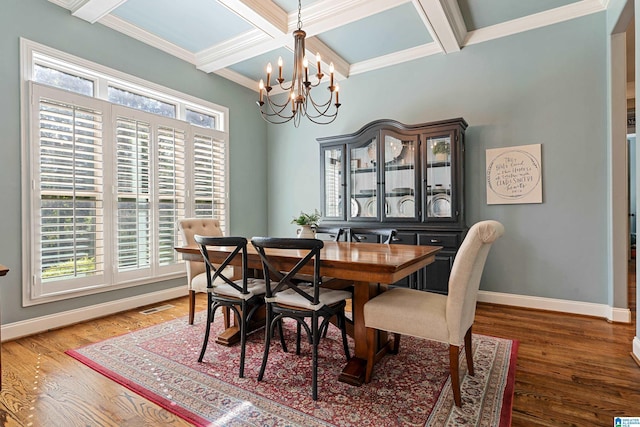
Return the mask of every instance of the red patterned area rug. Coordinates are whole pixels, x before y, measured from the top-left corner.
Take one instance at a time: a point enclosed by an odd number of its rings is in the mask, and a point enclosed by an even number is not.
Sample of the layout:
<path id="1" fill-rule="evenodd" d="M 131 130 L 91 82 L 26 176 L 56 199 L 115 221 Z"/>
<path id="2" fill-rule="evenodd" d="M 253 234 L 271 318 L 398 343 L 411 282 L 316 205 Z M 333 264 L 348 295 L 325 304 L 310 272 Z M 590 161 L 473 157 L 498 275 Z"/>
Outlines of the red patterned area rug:
<path id="1" fill-rule="evenodd" d="M 454 406 L 448 370 L 448 346 L 407 337 L 402 338 L 399 355 L 386 356 L 376 365 L 371 383 L 356 387 L 336 381 L 345 361 L 338 329 L 331 327 L 327 338 L 322 340 L 319 353 L 318 387 L 319 399 L 315 403 L 311 397 L 311 357 L 309 344 L 303 342 L 301 355 L 295 356 L 295 324 L 287 323 L 284 329 L 290 353 L 283 353 L 278 340 L 273 342 L 263 382 L 256 381 L 262 358 L 264 338 L 262 330 L 251 335 L 248 340 L 244 378 L 238 378 L 239 346 L 226 347 L 210 342 L 202 364 L 197 361 L 204 334 L 205 313 L 200 312 L 194 326 L 187 325 L 186 318 L 174 320 L 66 352 L 71 356 L 95 370 L 197 426 L 462 426 L 466 425 L 494 427 L 510 425 L 514 387 L 517 341 L 478 335 L 473 336 L 475 376 L 466 375 L 466 364 L 463 355 L 460 360 L 463 405 L 461 409 Z M 222 326 L 217 318 L 211 333 L 220 333 Z"/>

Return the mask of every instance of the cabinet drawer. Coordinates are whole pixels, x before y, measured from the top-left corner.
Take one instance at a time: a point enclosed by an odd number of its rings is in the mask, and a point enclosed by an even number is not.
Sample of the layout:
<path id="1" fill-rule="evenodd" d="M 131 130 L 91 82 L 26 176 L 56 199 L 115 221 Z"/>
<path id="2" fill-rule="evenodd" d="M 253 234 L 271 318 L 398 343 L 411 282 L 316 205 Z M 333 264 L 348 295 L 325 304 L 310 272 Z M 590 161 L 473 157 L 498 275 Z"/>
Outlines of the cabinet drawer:
<path id="1" fill-rule="evenodd" d="M 457 248 L 459 243 L 459 235 L 455 233 L 428 233 L 423 234 L 418 234 L 418 245 L 426 245 L 441 246 L 451 248 Z"/>
<path id="2" fill-rule="evenodd" d="M 417 240 L 416 235 L 417 234 L 411 233 L 398 233 L 392 243 L 397 244 L 401 244 L 416 245 Z"/>

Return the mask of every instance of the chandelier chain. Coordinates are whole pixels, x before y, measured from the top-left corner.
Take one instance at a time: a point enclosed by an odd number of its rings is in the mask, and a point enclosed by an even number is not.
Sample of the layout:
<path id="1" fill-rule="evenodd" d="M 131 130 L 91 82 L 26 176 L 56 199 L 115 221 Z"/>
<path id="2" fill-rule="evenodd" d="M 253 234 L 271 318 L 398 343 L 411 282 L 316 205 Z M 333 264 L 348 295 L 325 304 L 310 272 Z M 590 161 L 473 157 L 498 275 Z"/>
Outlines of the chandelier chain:
<path id="1" fill-rule="evenodd" d="M 298 14 L 297 29 L 300 30 L 302 29 L 301 9 L 301 0 L 299 0 L 298 3 Z"/>

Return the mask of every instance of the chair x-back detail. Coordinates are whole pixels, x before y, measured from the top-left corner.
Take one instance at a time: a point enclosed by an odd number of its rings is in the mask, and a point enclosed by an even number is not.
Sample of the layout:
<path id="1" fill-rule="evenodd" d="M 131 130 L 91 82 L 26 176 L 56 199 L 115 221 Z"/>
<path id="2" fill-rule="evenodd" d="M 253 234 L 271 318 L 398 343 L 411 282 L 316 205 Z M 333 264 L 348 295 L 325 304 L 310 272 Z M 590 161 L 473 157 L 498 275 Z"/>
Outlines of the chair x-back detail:
<path id="1" fill-rule="evenodd" d="M 325 244 L 319 239 L 254 237 L 252 241 L 261 259 L 266 283 L 266 298 L 267 308 L 266 312 L 265 345 L 262 364 L 258 378 L 260 382 L 263 378 L 269 354 L 270 343 L 277 325 L 282 325 L 283 318 L 293 318 L 297 323 L 296 354 L 300 354 L 300 343 L 301 327 L 305 330 L 312 348 L 312 398 L 317 401 L 317 382 L 318 348 L 322 329 L 328 327 L 328 323 L 332 317 L 336 316 L 337 324 L 341 331 L 343 348 L 348 361 L 350 357 L 346 332 L 345 311 L 345 300 L 351 296 L 350 292 L 322 288 L 322 279 L 320 275 L 320 252 Z M 298 252 L 307 251 L 306 255 L 286 272 L 270 258 L 268 250 Z M 312 283 L 299 282 L 296 278 L 301 269 L 313 264 Z M 281 342 L 284 352 L 288 351 L 280 331 Z M 307 317 L 311 319 L 311 326 L 306 321 Z"/>
<path id="2" fill-rule="evenodd" d="M 452 389 L 455 403 L 458 407 L 462 407 L 459 370 L 459 349 L 464 345 L 469 376 L 474 374 L 472 351 L 472 327 L 474 320 L 479 286 L 486 259 L 492 245 L 504 232 L 504 228 L 498 221 L 481 221 L 470 228 L 455 258 L 449 281 L 449 294 L 445 295 L 405 288 L 393 288 L 369 300 L 364 306 L 364 315 L 367 337 L 368 352 L 365 382 L 370 382 L 374 363 L 376 330 L 381 330 L 395 333 L 392 354 L 397 352 L 402 334 L 449 344 L 449 359 Z"/>
<path id="3" fill-rule="evenodd" d="M 248 278 L 247 259 L 247 239 L 243 237 L 216 237 L 195 235 L 195 240 L 199 246 L 206 269 L 208 303 L 207 308 L 207 324 L 203 343 L 198 361 L 202 362 L 207 348 L 211 326 L 214 320 L 216 310 L 221 307 L 227 307 L 233 311 L 239 324 L 241 350 L 239 376 L 244 377 L 245 349 L 249 323 L 258 308 L 264 304 L 265 286 L 265 281 L 261 279 Z M 207 247 L 228 247 L 233 249 L 220 265 L 216 266 L 211 263 Z M 239 256 L 242 260 L 241 270 L 242 278 L 234 280 L 226 275 L 227 268 L 232 260 Z"/>

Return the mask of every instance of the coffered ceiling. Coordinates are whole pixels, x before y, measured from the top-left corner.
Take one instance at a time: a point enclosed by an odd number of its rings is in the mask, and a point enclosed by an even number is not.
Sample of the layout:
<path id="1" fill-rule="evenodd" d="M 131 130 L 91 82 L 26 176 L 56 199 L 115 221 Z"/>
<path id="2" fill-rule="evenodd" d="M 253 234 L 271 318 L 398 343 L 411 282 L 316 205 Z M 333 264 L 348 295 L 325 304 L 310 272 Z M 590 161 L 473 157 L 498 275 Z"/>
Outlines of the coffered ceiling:
<path id="1" fill-rule="evenodd" d="M 321 54 L 324 71 L 330 62 L 334 63 L 337 80 L 431 55 L 458 55 L 467 46 L 550 25 L 605 10 L 609 0 L 302 0 L 302 29 L 307 33 L 306 46 L 310 60 L 314 64 L 316 51 Z M 67 9 L 74 16 L 94 24 L 102 24 L 193 64 L 202 71 L 217 74 L 257 91 L 259 78 L 264 78 L 266 63 L 275 65 L 280 55 L 284 61 L 285 79 L 291 68 L 293 42 L 292 31 L 297 28 L 298 4 L 295 0 L 48 0 Z"/>

